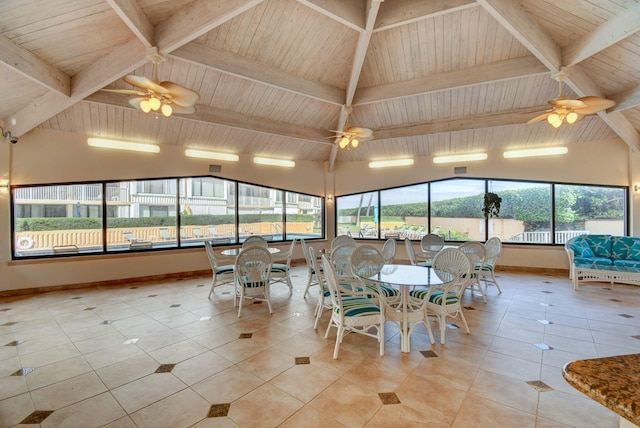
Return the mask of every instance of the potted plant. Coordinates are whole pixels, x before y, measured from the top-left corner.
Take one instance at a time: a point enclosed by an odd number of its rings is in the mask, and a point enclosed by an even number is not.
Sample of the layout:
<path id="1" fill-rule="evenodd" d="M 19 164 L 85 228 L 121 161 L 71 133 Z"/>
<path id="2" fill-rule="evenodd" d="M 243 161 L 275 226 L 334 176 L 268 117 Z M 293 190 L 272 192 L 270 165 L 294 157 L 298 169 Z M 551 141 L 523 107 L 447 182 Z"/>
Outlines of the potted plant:
<path id="1" fill-rule="evenodd" d="M 484 196 L 484 204 L 482 210 L 483 213 L 486 219 L 495 216 L 497 217 L 499 215 L 502 198 L 496 194 L 491 192 L 487 192 Z"/>

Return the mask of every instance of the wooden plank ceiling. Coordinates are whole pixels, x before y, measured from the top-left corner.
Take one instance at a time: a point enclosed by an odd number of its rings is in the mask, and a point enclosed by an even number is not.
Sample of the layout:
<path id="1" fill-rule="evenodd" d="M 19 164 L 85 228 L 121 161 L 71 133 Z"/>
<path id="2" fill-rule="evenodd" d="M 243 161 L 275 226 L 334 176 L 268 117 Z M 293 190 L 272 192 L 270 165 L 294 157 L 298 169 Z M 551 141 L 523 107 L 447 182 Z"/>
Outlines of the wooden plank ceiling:
<path id="1" fill-rule="evenodd" d="M 0 117 L 5 129 L 19 136 L 38 128 L 244 154 L 255 154 L 299 160 L 342 162 L 457 153 L 620 139 L 636 152 L 640 147 L 640 2 L 633 0 L 521 0 L 192 0 L 5 0 L 0 3 Z M 170 80 L 200 93 L 195 114 L 165 117 L 142 113 L 128 104 L 129 95 L 100 91 L 104 87 L 134 89 L 121 79 L 128 74 L 151 77 L 154 70 L 147 54 L 155 47 L 165 57 L 158 70 L 160 80 Z M 552 77 L 562 70 L 566 73 L 565 94 L 574 97 L 593 95 L 616 100 L 617 106 L 556 130 L 546 123 L 523 124 L 549 108 L 547 101 L 558 95 L 558 84 Z M 345 126 L 345 107 L 352 107 L 349 124 L 373 129 L 374 139 L 349 150 L 338 149 L 331 131 Z"/>

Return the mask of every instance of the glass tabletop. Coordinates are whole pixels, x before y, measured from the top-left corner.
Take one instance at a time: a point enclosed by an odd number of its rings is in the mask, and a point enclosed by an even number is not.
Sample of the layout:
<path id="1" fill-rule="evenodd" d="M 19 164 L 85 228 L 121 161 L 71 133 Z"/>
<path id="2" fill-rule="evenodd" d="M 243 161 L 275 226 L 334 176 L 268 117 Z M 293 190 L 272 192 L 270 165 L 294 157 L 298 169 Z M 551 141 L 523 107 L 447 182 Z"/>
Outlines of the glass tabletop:
<path id="1" fill-rule="evenodd" d="M 230 256 L 237 256 L 241 252 L 243 248 L 232 248 L 230 249 L 226 249 L 219 252 L 223 255 Z M 280 252 L 280 248 L 271 247 L 267 247 L 269 248 L 265 248 L 272 254 L 278 253 Z"/>
<path id="2" fill-rule="evenodd" d="M 433 268 L 420 266 L 397 264 L 385 264 L 380 272 L 373 276 L 367 277 L 368 280 L 399 286 L 404 286 L 427 287 L 434 285 L 440 285 L 448 282 L 452 279 L 449 273 L 441 271 L 437 271 Z"/>

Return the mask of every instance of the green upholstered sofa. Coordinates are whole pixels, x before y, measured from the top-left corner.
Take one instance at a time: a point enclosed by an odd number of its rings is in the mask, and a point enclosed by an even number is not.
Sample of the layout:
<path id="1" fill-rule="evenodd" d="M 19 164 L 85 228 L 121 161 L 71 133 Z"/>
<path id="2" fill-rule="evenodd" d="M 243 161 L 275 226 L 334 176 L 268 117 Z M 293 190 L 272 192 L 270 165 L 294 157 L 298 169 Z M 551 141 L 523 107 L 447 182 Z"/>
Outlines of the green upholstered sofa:
<path id="1" fill-rule="evenodd" d="M 640 284 L 640 237 L 620 236 L 600 234 L 588 234 L 575 237 L 566 242 L 565 249 L 569 258 L 570 270 L 569 275 L 573 282 L 574 289 L 578 290 L 579 282 L 595 281 L 615 283 Z"/>

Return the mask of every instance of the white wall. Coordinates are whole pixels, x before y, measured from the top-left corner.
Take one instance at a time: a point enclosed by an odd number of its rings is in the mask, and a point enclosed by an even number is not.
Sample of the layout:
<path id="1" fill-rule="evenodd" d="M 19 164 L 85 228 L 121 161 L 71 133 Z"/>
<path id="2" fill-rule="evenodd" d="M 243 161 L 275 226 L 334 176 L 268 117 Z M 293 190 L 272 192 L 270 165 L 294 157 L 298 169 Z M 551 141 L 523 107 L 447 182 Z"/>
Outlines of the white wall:
<path id="1" fill-rule="evenodd" d="M 190 159 L 185 157 L 180 146 L 162 146 L 159 155 L 94 149 L 87 146 L 85 136 L 42 130 L 35 130 L 21 137 L 18 145 L 0 144 L 0 178 L 8 175 L 13 185 L 28 184 L 201 175 L 208 175 L 208 164 L 222 164 L 222 171 L 217 176 L 322 196 L 346 194 L 452 177 L 454 164 L 434 166 L 430 158 L 419 158 L 411 168 L 369 170 L 366 162 L 337 163 L 333 173 L 328 173 L 326 163 L 298 161 L 294 170 L 254 165 L 249 156 L 242 156 L 239 163 Z M 203 249 L 188 249 L 154 253 L 94 256 L 64 259 L 11 261 L 10 234 L 10 207 L 8 191 L 0 192 L 0 291 L 26 289 L 72 284 L 79 284 L 205 270 L 209 268 Z M 599 144 L 583 143 L 570 146 L 569 155 L 554 158 L 503 160 L 500 153 L 489 153 L 489 161 L 456 166 L 467 166 L 467 177 L 515 178 L 519 179 L 619 185 L 640 184 L 640 155 L 630 155 L 626 145 L 618 140 Z M 535 268 L 567 269 L 567 261 L 562 248 L 523 246 L 517 247 L 505 246 L 499 265 Z M 327 204 L 327 236 L 333 236 L 334 204 L 333 200 Z M 639 193 L 634 193 L 632 203 L 640 203 Z M 299 246 L 293 258 L 303 259 Z M 398 246 L 399 258 L 405 259 L 402 246 Z M 632 221 L 636 219 L 640 210 L 633 210 Z M 327 243 L 315 243 L 318 250 Z"/>

